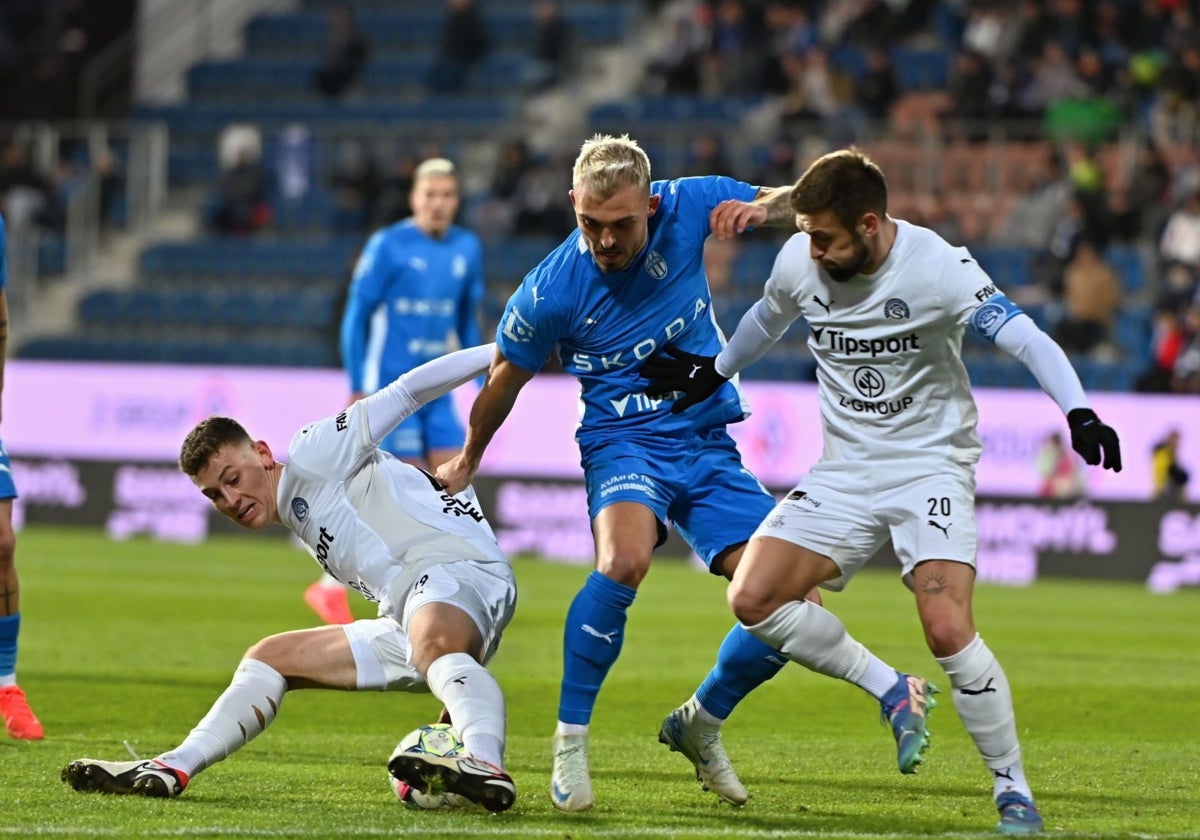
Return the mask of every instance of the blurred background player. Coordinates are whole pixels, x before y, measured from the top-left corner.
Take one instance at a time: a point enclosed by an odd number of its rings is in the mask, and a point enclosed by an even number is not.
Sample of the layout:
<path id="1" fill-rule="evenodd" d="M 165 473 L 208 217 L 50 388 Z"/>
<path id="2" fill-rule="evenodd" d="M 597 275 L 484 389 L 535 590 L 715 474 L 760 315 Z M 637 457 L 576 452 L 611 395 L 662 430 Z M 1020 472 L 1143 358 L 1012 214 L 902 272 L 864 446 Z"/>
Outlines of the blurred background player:
<path id="1" fill-rule="evenodd" d="M 178 797 L 195 775 L 245 745 L 273 721 L 287 691 L 306 688 L 432 692 L 452 714 L 468 754 L 445 758 L 397 751 L 388 763 L 391 774 L 424 794 L 435 783 L 494 812 L 508 809 L 517 796 L 511 777 L 502 770 L 506 733 L 506 706 L 500 686 L 485 668 L 514 612 L 517 594 L 513 572 L 471 490 L 451 496 L 429 476 L 379 450 L 379 441 L 411 412 L 486 371 L 494 350 L 492 344 L 456 352 L 409 371 L 389 385 L 339 413 L 300 428 L 290 442 L 286 465 L 277 461 L 266 441 L 254 441 L 240 424 L 228 417 L 211 417 L 198 424 L 183 442 L 178 465 L 220 513 L 252 531 L 279 523 L 304 541 L 323 568 L 379 605 L 379 617 L 346 624 L 285 632 L 262 639 L 247 651 L 227 689 L 179 746 L 150 760 L 108 761 L 84 758 L 68 763 L 61 776 L 74 790 L 155 797 Z"/>
<path id="2" fill-rule="evenodd" d="M 30 708 L 23 690 L 17 685 L 15 672 L 20 624 L 19 582 L 15 561 L 16 540 L 12 522 L 13 500 L 17 495 L 7 452 L 0 440 L 0 709 L 9 735 L 15 739 L 36 740 L 44 737 L 43 726 Z M 8 324 L 6 241 L 4 221 L 0 217 L 0 395 L 2 395 L 4 362 L 7 348 Z"/>
<path id="3" fill-rule="evenodd" d="M 482 243 L 474 233 L 454 223 L 461 199 L 456 167 L 448 158 L 430 158 L 417 167 L 410 197 L 411 217 L 377 231 L 368 242 L 356 265 L 341 325 L 342 362 L 350 380 L 351 404 L 420 364 L 457 349 L 480 344 L 479 308 L 484 295 Z M 464 441 L 464 428 L 449 394 L 419 409 L 384 439 L 380 448 L 419 468 L 431 471 L 458 452 Z M 328 623 L 346 623 L 353 620 L 345 587 L 325 575 L 306 590 L 305 600 Z"/>

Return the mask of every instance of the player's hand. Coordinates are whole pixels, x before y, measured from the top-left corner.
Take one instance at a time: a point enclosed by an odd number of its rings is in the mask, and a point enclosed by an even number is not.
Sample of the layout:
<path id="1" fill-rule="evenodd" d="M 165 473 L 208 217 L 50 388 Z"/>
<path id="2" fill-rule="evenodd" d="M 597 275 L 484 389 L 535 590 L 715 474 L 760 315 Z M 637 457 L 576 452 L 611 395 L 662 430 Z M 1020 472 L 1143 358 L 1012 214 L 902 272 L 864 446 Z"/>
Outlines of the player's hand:
<path id="1" fill-rule="evenodd" d="M 466 489 L 471 483 L 475 470 L 466 459 L 462 452 L 437 467 L 433 473 L 435 478 L 451 495 L 455 495 Z"/>
<path id="2" fill-rule="evenodd" d="M 1122 468 L 1119 440 L 1115 430 L 1101 422 L 1095 412 L 1086 408 L 1076 408 L 1068 412 L 1067 417 L 1070 430 L 1072 447 L 1088 464 L 1093 466 L 1101 464 L 1103 454 L 1103 468 L 1119 472 Z"/>
<path id="3" fill-rule="evenodd" d="M 646 361 L 639 372 L 642 377 L 652 381 L 645 394 L 654 397 L 666 396 L 674 392 L 681 392 L 685 395 L 674 402 L 671 412 L 677 414 L 711 396 L 727 379 L 715 370 L 715 356 L 703 356 L 689 353 L 675 348 L 668 347 Z"/>
<path id="4" fill-rule="evenodd" d="M 720 239 L 727 239 L 744 232 L 749 228 L 760 226 L 767 221 L 767 209 L 764 205 L 730 199 L 720 203 L 710 212 L 710 228 L 713 235 Z"/>

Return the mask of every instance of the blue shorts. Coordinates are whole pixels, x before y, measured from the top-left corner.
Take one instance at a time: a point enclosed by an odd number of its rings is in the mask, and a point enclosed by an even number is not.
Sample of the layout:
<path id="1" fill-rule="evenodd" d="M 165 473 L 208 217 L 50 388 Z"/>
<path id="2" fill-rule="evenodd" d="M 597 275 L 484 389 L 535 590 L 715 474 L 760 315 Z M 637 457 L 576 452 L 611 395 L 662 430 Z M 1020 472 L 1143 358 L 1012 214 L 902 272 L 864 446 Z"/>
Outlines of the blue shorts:
<path id="1" fill-rule="evenodd" d="M 451 395 L 447 394 L 423 406 L 403 421 L 382 440 L 380 449 L 402 458 L 425 458 L 430 451 L 440 449 L 460 449 L 465 441 L 465 432 Z"/>
<path id="2" fill-rule="evenodd" d="M 12 473 L 10 460 L 2 441 L 0 441 L 0 500 L 6 500 L 18 497 Z"/>
<path id="3" fill-rule="evenodd" d="M 713 560 L 725 549 L 746 542 L 775 505 L 775 499 L 744 466 L 734 441 L 723 428 L 689 437 L 619 439 L 589 447 L 583 463 L 588 493 L 589 516 L 594 519 L 602 509 L 616 502 L 637 502 L 651 509 L 661 524 L 669 521 L 711 570 Z M 665 530 L 660 529 L 659 546 L 665 540 Z"/>

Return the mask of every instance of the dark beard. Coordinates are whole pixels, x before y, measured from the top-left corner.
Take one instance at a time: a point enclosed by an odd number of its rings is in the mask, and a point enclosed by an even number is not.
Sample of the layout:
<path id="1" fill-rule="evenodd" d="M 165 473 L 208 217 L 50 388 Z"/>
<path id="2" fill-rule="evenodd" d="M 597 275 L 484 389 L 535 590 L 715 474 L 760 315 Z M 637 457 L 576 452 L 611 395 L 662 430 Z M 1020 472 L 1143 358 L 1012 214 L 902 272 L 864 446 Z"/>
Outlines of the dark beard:
<path id="1" fill-rule="evenodd" d="M 857 243 L 861 248 L 858 257 L 851 266 L 832 269 L 821 266 L 831 279 L 839 283 L 844 283 L 857 276 L 870 259 L 870 251 L 860 237 Z"/>

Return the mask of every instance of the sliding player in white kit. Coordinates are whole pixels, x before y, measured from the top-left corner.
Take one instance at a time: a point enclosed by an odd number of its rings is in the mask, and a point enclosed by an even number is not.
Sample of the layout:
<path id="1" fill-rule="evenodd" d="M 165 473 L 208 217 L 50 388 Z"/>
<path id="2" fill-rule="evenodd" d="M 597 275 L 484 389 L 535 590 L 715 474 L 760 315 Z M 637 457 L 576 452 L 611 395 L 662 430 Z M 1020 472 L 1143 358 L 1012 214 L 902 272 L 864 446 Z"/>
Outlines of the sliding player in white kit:
<path id="1" fill-rule="evenodd" d="M 512 778 L 502 770 L 507 714 L 501 689 L 486 667 L 515 608 L 516 589 L 511 567 L 469 488 L 452 496 L 428 474 L 380 450 L 378 442 L 421 406 L 487 371 L 495 349 L 491 344 L 456 352 L 423 364 L 336 415 L 301 428 L 290 443 L 286 465 L 277 461 L 266 442 L 253 440 L 234 419 L 210 416 L 191 431 L 182 445 L 180 467 L 221 513 L 250 530 L 281 523 L 304 541 L 325 571 L 379 605 L 379 618 L 281 633 L 259 641 L 244 656 L 229 686 L 180 746 L 146 761 L 75 760 L 61 774 L 75 790 L 163 797 L 179 796 L 191 777 L 243 746 L 271 724 L 287 690 L 305 688 L 430 691 L 445 705 L 470 754 L 448 759 L 396 751 L 388 764 L 393 777 L 425 793 L 434 788 L 456 793 L 495 812 L 509 809 L 516 795 Z"/>
<path id="2" fill-rule="evenodd" d="M 809 323 L 808 344 L 817 362 L 824 456 L 760 525 L 732 579 L 727 598 L 737 618 L 750 632 L 801 665 L 835 655 L 847 633 L 838 618 L 803 596 L 818 584 L 838 591 L 889 540 L 901 564 L 902 579 L 914 592 L 927 643 L 950 680 L 955 708 L 992 774 L 1001 834 L 1037 834 L 1044 827 L 1024 774 L 1010 688 L 1000 664 L 975 629 L 971 603 L 975 575 L 974 466 L 981 452 L 975 404 L 960 353 L 966 325 L 1024 363 L 1067 416 L 1074 448 L 1091 464 L 1121 471 L 1118 436 L 1093 413 L 1077 376 L 1060 347 L 999 291 L 965 248 L 951 246 L 933 231 L 887 217 L 887 184 L 877 165 L 855 150 L 843 150 L 820 157 L 798 181 L 790 198 L 799 229 L 781 249 L 761 298 L 743 318 L 725 348 L 713 358 L 671 350 L 642 368 L 653 383 L 648 395 L 681 393 L 672 410 L 684 411 L 767 351 L 800 316 Z"/>

